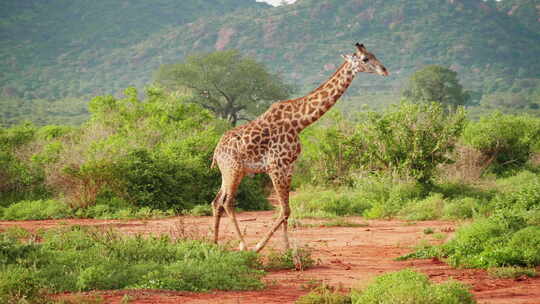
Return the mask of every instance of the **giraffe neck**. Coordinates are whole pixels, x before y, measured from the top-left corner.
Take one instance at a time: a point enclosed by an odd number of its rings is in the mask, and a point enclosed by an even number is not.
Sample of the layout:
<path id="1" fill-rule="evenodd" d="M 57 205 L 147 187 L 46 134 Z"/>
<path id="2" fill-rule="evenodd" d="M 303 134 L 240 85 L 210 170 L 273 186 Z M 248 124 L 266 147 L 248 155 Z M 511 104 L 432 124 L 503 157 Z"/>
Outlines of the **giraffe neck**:
<path id="1" fill-rule="evenodd" d="M 301 113 L 301 117 L 299 124 L 301 127 L 299 132 L 317 120 L 323 115 L 332 107 L 348 88 L 356 74 L 351 68 L 350 63 L 344 62 L 338 69 L 328 80 L 319 87 L 298 101 L 299 111 Z"/>

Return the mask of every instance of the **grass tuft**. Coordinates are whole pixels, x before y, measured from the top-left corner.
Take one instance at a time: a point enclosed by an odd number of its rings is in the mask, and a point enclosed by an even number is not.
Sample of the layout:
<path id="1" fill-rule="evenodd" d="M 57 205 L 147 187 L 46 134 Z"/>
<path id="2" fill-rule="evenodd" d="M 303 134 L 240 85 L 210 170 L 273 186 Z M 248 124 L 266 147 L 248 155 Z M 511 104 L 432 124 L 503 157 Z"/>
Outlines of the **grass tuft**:
<path id="1" fill-rule="evenodd" d="M 490 268 L 488 269 L 488 273 L 491 277 L 498 278 L 507 278 L 516 279 L 524 276 L 531 277 L 536 277 L 537 273 L 535 269 L 534 268 L 512 267 L 497 267 L 495 268 Z"/>
<path id="2" fill-rule="evenodd" d="M 266 261 L 264 264 L 264 268 L 268 270 L 275 270 L 294 269 L 298 271 L 304 270 L 309 268 L 315 265 L 315 261 L 311 256 L 312 250 L 308 247 L 299 247 L 297 248 L 290 249 L 284 252 L 273 250 L 266 256 Z"/>
<path id="3" fill-rule="evenodd" d="M 301 297 L 294 304 L 351 304 L 351 296 L 341 294 L 336 292 L 334 288 L 325 284 L 323 284 L 311 290 L 308 294 Z"/>
<path id="4" fill-rule="evenodd" d="M 409 269 L 406 269 L 401 271 L 382 275 L 376 278 L 374 282 L 361 291 L 352 291 L 352 304 L 393 304 L 397 303 L 424 304 L 435 304 L 458 303 L 463 304 L 476 303 L 472 295 L 463 284 L 453 281 L 437 284 L 432 284 L 426 275 L 415 272 Z"/>

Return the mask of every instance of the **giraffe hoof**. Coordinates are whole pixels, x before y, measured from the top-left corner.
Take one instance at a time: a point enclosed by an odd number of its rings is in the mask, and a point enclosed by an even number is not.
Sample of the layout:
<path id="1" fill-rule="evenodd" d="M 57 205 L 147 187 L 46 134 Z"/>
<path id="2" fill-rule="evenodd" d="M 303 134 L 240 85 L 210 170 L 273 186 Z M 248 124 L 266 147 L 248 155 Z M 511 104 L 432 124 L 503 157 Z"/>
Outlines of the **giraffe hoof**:
<path id="1" fill-rule="evenodd" d="M 239 246 L 239 250 L 242 251 L 246 250 L 247 249 L 245 244 L 242 242 L 241 242 Z"/>
<path id="2" fill-rule="evenodd" d="M 262 248 L 261 244 L 257 244 L 253 251 L 257 253 L 262 249 Z"/>

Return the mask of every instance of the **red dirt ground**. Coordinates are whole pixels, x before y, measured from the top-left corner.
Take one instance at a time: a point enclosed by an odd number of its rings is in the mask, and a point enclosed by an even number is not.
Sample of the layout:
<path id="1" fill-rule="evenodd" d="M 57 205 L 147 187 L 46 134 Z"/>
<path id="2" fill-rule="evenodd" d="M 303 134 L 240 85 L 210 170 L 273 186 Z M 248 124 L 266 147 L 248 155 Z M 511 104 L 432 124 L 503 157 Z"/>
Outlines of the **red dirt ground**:
<path id="1" fill-rule="evenodd" d="M 106 303 L 119 303 L 126 294 L 132 299 L 129 303 L 145 304 L 156 303 L 246 303 L 292 303 L 300 297 L 308 292 L 307 287 L 323 282 L 336 287 L 345 292 L 351 288 L 365 286 L 373 277 L 383 273 L 411 267 L 428 275 L 433 281 L 438 282 L 453 278 L 470 285 L 473 293 L 479 303 L 522 304 L 540 304 L 540 278 L 498 279 L 490 278 L 484 270 L 468 269 L 454 269 L 439 260 L 425 260 L 393 261 L 396 257 L 411 252 L 411 248 L 424 238 L 434 242 L 433 237 L 423 234 L 424 229 L 430 227 L 436 232 L 447 233 L 449 238 L 456 225 L 452 222 L 438 221 L 430 221 L 411 223 L 395 220 L 390 221 L 376 220 L 366 221 L 358 217 L 348 217 L 349 222 L 368 224 L 362 227 L 324 227 L 316 225 L 324 221 L 316 220 L 300 220 L 304 224 L 316 224 L 310 228 L 305 226 L 290 229 L 291 244 L 298 246 L 310 246 L 313 250 L 313 258 L 318 261 L 318 265 L 305 271 L 279 271 L 269 272 L 264 279 L 269 287 L 261 291 L 196 293 L 147 290 L 141 291 L 110 291 L 95 293 L 104 298 Z M 129 234 L 170 234 L 174 237 L 191 235 L 200 237 L 209 233 L 212 221 L 211 217 L 193 217 L 186 216 L 155 220 L 65 220 L 0 222 L 0 231 L 10 226 L 19 226 L 31 230 L 76 224 L 103 227 L 113 227 Z M 244 212 L 237 216 L 252 248 L 270 226 L 274 218 L 272 210 L 262 212 Z M 226 217 L 222 222 L 221 241 L 236 240 L 231 225 Z M 278 231 L 266 248 L 281 248 L 281 235 Z"/>

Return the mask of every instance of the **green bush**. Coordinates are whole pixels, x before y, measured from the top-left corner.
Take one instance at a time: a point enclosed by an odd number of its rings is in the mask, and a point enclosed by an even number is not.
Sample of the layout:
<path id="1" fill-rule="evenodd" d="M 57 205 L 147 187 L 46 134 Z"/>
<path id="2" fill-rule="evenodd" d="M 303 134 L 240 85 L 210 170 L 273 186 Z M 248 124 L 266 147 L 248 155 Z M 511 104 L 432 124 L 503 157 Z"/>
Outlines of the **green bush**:
<path id="1" fill-rule="evenodd" d="M 358 216 L 362 215 L 368 218 L 389 218 L 397 215 L 403 207 L 413 200 L 423 199 L 425 196 L 425 189 L 421 184 L 413 182 L 394 182 L 390 179 L 374 177 L 368 177 L 363 179 L 358 180 L 353 188 L 323 189 L 306 187 L 299 190 L 291 199 L 292 214 L 296 218 L 314 217 L 331 218 L 341 216 Z"/>
<path id="2" fill-rule="evenodd" d="M 100 96 L 93 99 L 89 105 L 91 116 L 89 121 L 78 129 L 51 125 L 38 129 L 30 125 L 23 125 L 0 130 L 0 206 L 7 206 L 17 201 L 55 198 L 64 200 L 78 216 L 117 217 L 131 217 L 152 216 L 153 210 L 181 212 L 197 205 L 210 204 L 220 186 L 220 175 L 218 170 L 210 168 L 213 151 L 221 135 L 228 127 L 226 123 L 212 116 L 211 112 L 189 102 L 191 96 L 169 95 L 156 88 L 147 89 L 147 99 L 139 99 L 137 90 L 130 88 L 125 91 L 125 97 Z M 265 177 L 245 178 L 238 191 L 237 206 L 245 210 L 269 209 L 264 188 L 269 179 Z M 121 208 L 104 207 L 119 200 L 128 203 Z M 104 201 L 106 196 L 111 202 Z"/>
<path id="3" fill-rule="evenodd" d="M 0 298 L 3 303 L 14 303 L 37 296 L 39 291 L 54 293 L 69 291 L 82 291 L 100 289 L 147 288 L 194 291 L 206 291 L 214 289 L 227 290 L 241 290 L 258 289 L 264 286 L 260 280 L 262 273 L 257 255 L 252 252 L 227 251 L 215 245 L 197 241 L 173 241 L 166 237 L 125 236 L 115 232 L 74 227 L 47 231 L 39 235 L 42 243 L 33 243 L 20 241 L 4 233 L 0 235 Z"/>
<path id="4" fill-rule="evenodd" d="M 406 269 L 401 271 L 387 274 L 377 277 L 373 283 L 362 290 L 352 292 L 352 304 L 393 304 L 397 303 L 408 304 L 448 304 L 453 303 L 457 304 L 476 303 L 471 293 L 460 283 L 452 281 L 439 284 L 432 284 L 426 275 L 415 272 L 409 269 Z"/>
<path id="5" fill-rule="evenodd" d="M 9 266 L 1 265 L 4 267 L 0 267 L 0 302 L 8 304 L 23 303 L 36 303 L 45 302 L 42 300 L 41 285 L 31 269 L 22 267 L 15 265 L 7 265 Z"/>
<path id="6" fill-rule="evenodd" d="M 295 218 L 316 217 L 330 218 L 338 216 L 355 215 L 361 215 L 366 209 L 370 208 L 370 204 L 366 201 L 359 199 L 357 194 L 353 191 L 345 188 L 333 190 L 327 190 L 306 188 L 299 191 L 298 193 L 291 197 L 291 203 L 292 213 Z"/>
<path id="7" fill-rule="evenodd" d="M 394 182 L 390 179 L 366 179 L 358 182 L 355 188 L 358 194 L 357 200 L 369 202 L 372 207 L 364 211 L 363 215 L 368 218 L 390 218 L 396 216 L 400 211 L 405 206 L 411 201 L 421 199 L 425 197 L 425 189 L 421 184 L 414 182 Z"/>
<path id="8" fill-rule="evenodd" d="M 320 122 L 305 130 L 301 134 L 302 148 L 302 152 L 296 166 L 295 174 L 293 177 L 293 184 L 297 186 L 308 184 L 332 186 L 348 186 L 352 185 L 354 178 L 353 174 L 359 163 L 361 151 L 355 133 L 355 127 L 353 123 L 344 119 L 344 117 L 337 112 L 333 111 L 327 115 Z"/>
<path id="9" fill-rule="evenodd" d="M 411 177 L 422 183 L 430 183 L 436 172 L 437 166 L 451 162 L 447 155 L 455 149 L 455 144 L 462 131 L 465 121 L 465 116 L 462 110 L 450 113 L 445 112 L 442 106 L 436 103 L 428 104 L 414 104 L 403 102 L 398 106 L 382 113 L 371 112 L 367 113 L 365 118 L 356 129 L 356 141 L 361 147 L 361 164 L 364 170 L 371 171 L 382 171 L 390 174 Z"/>
<path id="10" fill-rule="evenodd" d="M 452 162 L 448 156 L 453 150 L 464 126 L 465 120 L 464 112 L 460 110 L 448 114 L 440 104 L 413 104 L 405 102 L 383 113 L 369 112 L 360 118 L 360 124 L 355 125 L 338 114 L 329 115 L 319 124 L 306 130 L 302 135 L 303 152 L 299 161 L 295 185 L 310 183 L 318 185 L 351 186 L 357 178 L 355 174 L 360 171 L 375 173 L 382 173 L 393 176 L 410 177 L 422 183 L 430 182 L 440 164 Z"/>
<path id="11" fill-rule="evenodd" d="M 424 199 L 411 201 L 406 205 L 399 211 L 399 215 L 403 218 L 409 220 L 420 220 L 420 221 L 436 219 L 440 217 L 443 211 L 445 204 L 447 203 L 441 194 L 437 193 L 438 194 L 433 194 Z"/>
<path id="12" fill-rule="evenodd" d="M 471 218 L 476 214 L 479 207 L 479 203 L 478 199 L 474 198 L 463 198 L 449 201 L 443 208 L 442 213 L 443 211 L 443 218 L 447 219 L 456 220 L 466 219 Z"/>
<path id="13" fill-rule="evenodd" d="M 13 204 L 6 208 L 4 208 L 0 214 L 0 218 L 7 220 L 32 220 L 55 219 L 68 217 L 73 215 L 73 211 L 65 204 L 56 200 L 38 200 L 36 201 L 23 201 Z"/>
<path id="14" fill-rule="evenodd" d="M 463 140 L 469 145 L 479 150 L 484 156 L 486 161 L 490 163 L 492 168 L 496 173 L 500 173 L 512 168 L 521 167 L 528 161 L 535 146 L 540 139 L 540 119 L 525 115 L 505 115 L 497 112 L 490 115 L 482 117 L 478 122 L 472 122 L 468 124 L 463 133 Z"/>
<path id="15" fill-rule="evenodd" d="M 23 124 L 9 128 L 0 128 L 0 205 L 7 205 L 13 202 L 26 199 L 30 200 L 44 197 L 47 192 L 43 184 L 44 180 L 44 171 L 38 166 L 36 166 L 27 160 L 27 153 L 23 148 L 36 138 L 36 128 L 30 124 Z"/>

